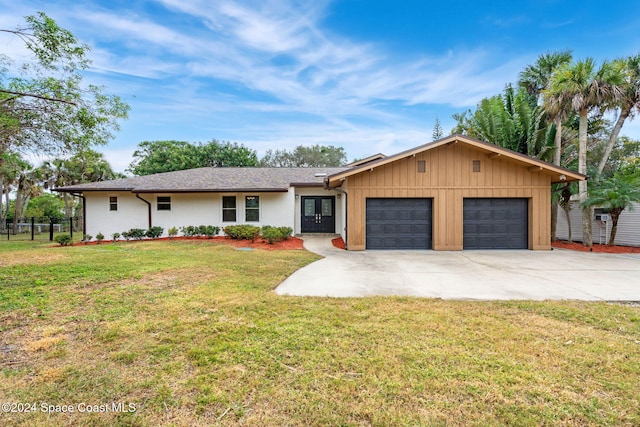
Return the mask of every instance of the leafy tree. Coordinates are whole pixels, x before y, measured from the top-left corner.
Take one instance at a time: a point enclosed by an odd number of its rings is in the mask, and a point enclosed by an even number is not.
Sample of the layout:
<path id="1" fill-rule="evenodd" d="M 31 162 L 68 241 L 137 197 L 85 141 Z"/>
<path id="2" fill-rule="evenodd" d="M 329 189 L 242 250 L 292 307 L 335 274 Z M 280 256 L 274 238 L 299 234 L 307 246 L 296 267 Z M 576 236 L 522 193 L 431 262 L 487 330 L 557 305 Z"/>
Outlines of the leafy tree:
<path id="1" fill-rule="evenodd" d="M 598 70 L 593 58 L 588 58 L 583 61 L 562 65 L 552 77 L 549 86 L 544 92 L 545 96 L 552 98 L 565 100 L 570 103 L 571 107 L 579 116 L 579 132 L 578 173 L 587 174 L 587 146 L 588 116 L 590 111 L 601 108 L 620 99 L 622 95 L 623 74 L 619 64 L 605 62 Z M 592 245 L 591 209 L 583 204 L 587 197 L 587 181 L 579 181 L 579 198 L 583 206 L 583 243 L 586 247 Z"/>
<path id="2" fill-rule="evenodd" d="M 614 127 L 611 133 L 606 147 L 598 165 L 598 175 L 602 173 L 616 144 L 618 136 L 627 118 L 632 119 L 640 109 L 640 54 L 622 60 L 618 60 L 619 65 L 623 68 L 624 81 L 621 86 L 623 91 L 621 97 L 612 106 L 620 110 Z"/>
<path id="3" fill-rule="evenodd" d="M 608 245 L 614 245 L 617 231 L 617 226 L 620 214 L 626 209 L 630 207 L 633 202 L 640 202 L 640 174 L 626 175 L 616 173 L 613 177 L 607 178 L 596 182 L 589 191 L 589 197 L 582 203 L 584 207 L 590 208 L 596 206 L 608 209 L 611 217 L 612 225 L 611 233 Z"/>
<path id="4" fill-rule="evenodd" d="M 129 106 L 118 97 L 105 94 L 103 88 L 91 85 L 83 85 L 82 71 L 88 69 L 91 63 L 87 57 L 90 47 L 81 43 L 67 30 L 60 27 L 44 13 L 40 12 L 35 15 L 25 17 L 26 25 L 12 30 L 0 30 L 20 38 L 32 55 L 31 60 L 15 66 L 9 58 L 3 56 L 4 67 L 0 67 L 0 153 L 17 150 L 51 154 L 67 153 L 96 144 L 106 144 L 118 127 L 118 120 L 127 117 Z"/>
<path id="5" fill-rule="evenodd" d="M 26 210 L 25 217 L 37 217 L 60 218 L 64 216 L 64 203 L 60 196 L 49 193 L 44 193 L 31 199 L 28 203 Z"/>
<path id="6" fill-rule="evenodd" d="M 109 164 L 104 158 L 102 154 L 91 149 L 87 149 L 79 152 L 67 159 L 59 158 L 44 162 L 40 168 L 43 186 L 47 189 L 51 189 L 59 187 L 89 182 L 95 182 L 119 178 L 124 175 L 114 172 Z M 65 192 L 62 196 L 65 207 L 65 216 L 69 217 L 74 216 L 73 209 L 74 205 L 72 196 Z"/>
<path id="7" fill-rule="evenodd" d="M 127 170 L 138 176 L 204 167 L 257 166 L 257 156 L 255 151 L 236 143 L 213 140 L 205 144 L 193 144 L 182 141 L 167 140 L 169 141 L 145 141 L 138 144 L 138 149 L 133 153 L 134 160 Z"/>
<path id="8" fill-rule="evenodd" d="M 457 121 L 455 132 L 464 134 L 540 159 L 547 159 L 551 153 L 552 134 L 546 123 L 545 114 L 543 108 L 537 105 L 535 101 L 522 87 L 516 91 L 508 84 L 503 94 L 481 100 L 474 112 L 469 111 L 453 116 Z"/>
<path id="9" fill-rule="evenodd" d="M 343 147 L 317 145 L 307 146 L 299 145 L 291 151 L 283 149 L 267 150 L 264 156 L 260 161 L 260 166 L 267 167 L 335 167 L 340 166 L 346 163 L 347 157 Z"/>

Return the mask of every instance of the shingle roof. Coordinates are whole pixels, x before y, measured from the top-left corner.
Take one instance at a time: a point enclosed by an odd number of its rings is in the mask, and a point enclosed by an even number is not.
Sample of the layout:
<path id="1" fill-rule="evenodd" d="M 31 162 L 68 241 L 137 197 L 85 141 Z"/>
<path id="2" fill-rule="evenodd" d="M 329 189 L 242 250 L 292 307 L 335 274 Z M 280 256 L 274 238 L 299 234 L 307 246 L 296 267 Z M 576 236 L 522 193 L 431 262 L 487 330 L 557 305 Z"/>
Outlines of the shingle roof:
<path id="1" fill-rule="evenodd" d="M 346 167 L 288 168 L 256 168 L 252 167 L 238 168 L 224 168 L 206 167 L 158 174 L 67 186 L 54 189 L 63 192 L 106 191 L 159 192 L 221 192 L 244 191 L 286 191 L 292 185 L 305 186 L 323 185 L 324 177 L 350 169 Z"/>

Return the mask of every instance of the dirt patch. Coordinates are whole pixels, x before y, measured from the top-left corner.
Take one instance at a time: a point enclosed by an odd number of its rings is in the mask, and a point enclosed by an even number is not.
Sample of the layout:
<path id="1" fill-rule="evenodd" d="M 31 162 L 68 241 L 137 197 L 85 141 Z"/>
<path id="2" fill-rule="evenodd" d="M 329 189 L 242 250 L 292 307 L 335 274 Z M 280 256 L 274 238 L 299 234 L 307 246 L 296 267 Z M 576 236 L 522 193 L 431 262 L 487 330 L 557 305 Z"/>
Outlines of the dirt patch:
<path id="1" fill-rule="evenodd" d="M 640 247 L 622 246 L 614 245 L 614 246 L 595 244 L 590 248 L 585 246 L 581 243 L 563 241 L 557 240 L 559 241 L 552 242 L 552 247 L 572 250 L 586 252 L 613 253 L 617 254 L 632 253 L 640 253 Z"/>
<path id="2" fill-rule="evenodd" d="M 5 252 L 0 260 L 0 267 L 6 267 L 21 264 L 46 264 L 55 262 L 66 257 L 66 255 L 58 252 L 54 252 L 43 254 L 34 254 L 31 252 L 15 251 L 13 252 Z"/>
<path id="3" fill-rule="evenodd" d="M 332 242 L 333 246 L 339 249 L 343 249 L 343 251 L 346 247 L 345 243 L 342 237 L 340 237 L 332 239 Z"/>
<path id="4" fill-rule="evenodd" d="M 302 240 L 295 237 L 290 237 L 289 239 L 271 244 L 267 241 L 262 239 L 258 239 L 254 242 L 247 240 L 234 240 L 227 236 L 217 236 L 212 238 L 202 237 L 195 237 L 189 238 L 181 236 L 170 239 L 168 237 L 156 239 L 160 241 L 175 240 L 197 240 L 228 244 L 235 247 L 260 249 L 271 250 L 299 250 L 304 249 Z M 78 242 L 73 244 L 73 246 L 98 245 L 97 241 L 92 241 L 88 242 Z M 129 244 L 139 242 L 149 242 L 149 239 L 144 239 L 142 240 L 118 241 L 118 244 Z M 115 242 L 104 240 L 100 244 L 112 244 Z"/>

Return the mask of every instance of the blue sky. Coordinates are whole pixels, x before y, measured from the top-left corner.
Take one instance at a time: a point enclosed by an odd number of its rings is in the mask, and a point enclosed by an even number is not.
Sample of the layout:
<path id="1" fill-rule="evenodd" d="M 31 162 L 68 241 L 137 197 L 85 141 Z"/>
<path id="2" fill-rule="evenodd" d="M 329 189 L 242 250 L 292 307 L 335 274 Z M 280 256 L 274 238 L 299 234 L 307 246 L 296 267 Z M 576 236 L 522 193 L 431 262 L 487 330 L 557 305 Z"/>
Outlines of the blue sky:
<path id="1" fill-rule="evenodd" d="M 24 17 L 41 9 L 91 47 L 92 68 L 86 81 L 104 85 L 131 105 L 130 116 L 113 142 L 100 149 L 117 171 L 123 171 L 132 160 L 131 155 L 140 141 L 176 139 L 194 142 L 215 139 L 242 143 L 263 154 L 266 149 L 291 148 L 302 143 L 344 146 L 350 160 L 379 152 L 390 154 L 430 141 L 436 116 L 447 132 L 454 125 L 451 115 L 473 107 L 481 98 L 499 93 L 507 82 L 515 82 L 520 71 L 546 51 L 571 49 L 578 60 L 590 56 L 599 61 L 640 53 L 640 2 L 564 1 L 556 0 L 476 2 L 468 1 L 284 0 L 192 0 L 122 1 L 0 0 L 0 28 L 14 28 Z M 21 55 L 20 41 L 0 36 L 0 52 L 13 56 Z M 640 118 L 625 125 L 622 133 L 640 139 Z"/>

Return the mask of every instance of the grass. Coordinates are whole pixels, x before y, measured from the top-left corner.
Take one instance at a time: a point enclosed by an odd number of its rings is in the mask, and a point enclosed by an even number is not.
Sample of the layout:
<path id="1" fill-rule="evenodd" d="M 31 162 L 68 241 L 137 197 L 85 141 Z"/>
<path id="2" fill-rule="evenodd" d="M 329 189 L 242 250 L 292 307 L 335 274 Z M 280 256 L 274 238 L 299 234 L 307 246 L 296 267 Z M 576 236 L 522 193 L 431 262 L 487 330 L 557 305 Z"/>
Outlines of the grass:
<path id="1" fill-rule="evenodd" d="M 612 425 L 640 425 L 640 308 L 627 305 L 569 302 L 471 302 L 405 298 L 336 299 L 280 297 L 271 292 L 285 277 L 318 257 L 305 251 L 237 251 L 223 244 L 199 241 L 106 244 L 63 248 L 17 242 L 0 246 L 0 401 L 55 405 L 134 403 L 136 412 L 0 414 L 0 425 L 127 425 L 144 426 L 167 425 L 302 425 L 306 426 L 415 425 Z"/>

